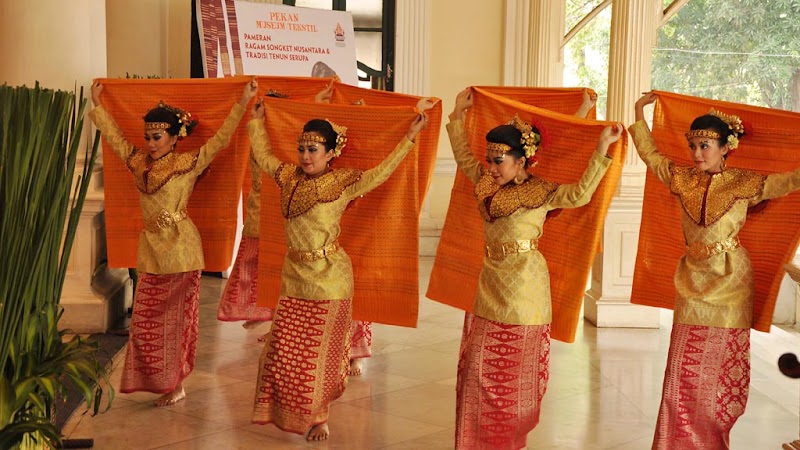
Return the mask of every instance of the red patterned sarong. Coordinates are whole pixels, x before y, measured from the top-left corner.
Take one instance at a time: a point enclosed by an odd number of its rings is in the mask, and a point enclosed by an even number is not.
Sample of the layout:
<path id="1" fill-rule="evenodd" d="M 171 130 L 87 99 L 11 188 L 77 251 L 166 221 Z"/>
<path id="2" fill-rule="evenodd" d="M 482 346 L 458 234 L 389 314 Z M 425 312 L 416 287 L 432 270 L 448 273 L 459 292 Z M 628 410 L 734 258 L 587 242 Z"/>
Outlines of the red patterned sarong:
<path id="1" fill-rule="evenodd" d="M 351 340 L 350 359 L 365 358 L 371 357 L 372 331 L 372 322 L 354 320 L 351 324 Z"/>
<path id="2" fill-rule="evenodd" d="M 237 321 L 241 320 L 258 321 L 270 321 L 274 314 L 271 308 L 257 305 L 257 291 L 259 239 L 255 237 L 243 236 L 241 240 L 232 271 L 221 298 L 217 318 L 222 321 Z"/>
<path id="3" fill-rule="evenodd" d="M 260 359 L 253 416 L 251 422 L 262 424 L 273 423 L 282 430 L 304 435 L 313 425 L 327 422 L 330 402 L 341 396 L 346 386 L 349 368 L 350 329 L 352 305 L 350 300 L 310 300 L 290 298 L 281 298 L 278 303 L 269 336 Z"/>
<path id="4" fill-rule="evenodd" d="M 468 314 L 465 321 L 464 337 L 458 368 L 457 392 L 456 449 L 520 449 L 526 446 L 527 434 L 538 424 L 541 402 L 545 393 L 549 375 L 550 325 L 508 325 Z"/>
<path id="5" fill-rule="evenodd" d="M 138 391 L 147 391 L 160 394 L 171 392 L 190 374 L 194 367 L 197 343 L 198 325 L 199 292 L 201 272 L 197 271 L 158 275 L 140 272 L 136 290 L 130 332 L 120 390 L 123 394 Z"/>
<path id="6" fill-rule="evenodd" d="M 750 330 L 678 324 L 673 324 L 669 353 L 661 402 L 653 445 L 652 449 L 728 449 L 730 430 L 739 416 L 744 412 L 748 396 L 750 377 Z"/>

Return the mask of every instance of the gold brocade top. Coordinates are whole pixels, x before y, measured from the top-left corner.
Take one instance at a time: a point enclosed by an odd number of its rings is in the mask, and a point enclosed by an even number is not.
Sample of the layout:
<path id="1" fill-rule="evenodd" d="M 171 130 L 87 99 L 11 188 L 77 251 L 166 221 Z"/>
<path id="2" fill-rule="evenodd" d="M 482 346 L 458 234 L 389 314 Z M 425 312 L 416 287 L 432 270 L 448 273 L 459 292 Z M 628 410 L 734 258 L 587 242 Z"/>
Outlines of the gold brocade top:
<path id="1" fill-rule="evenodd" d="M 586 205 L 611 164 L 612 160 L 597 153 L 593 154 L 588 166 L 577 183 L 560 185 L 539 179 L 521 184 L 494 188 L 485 183 L 484 168 L 469 149 L 461 120 L 449 122 L 447 128 L 456 161 L 459 167 L 476 187 L 476 195 L 484 217 L 484 230 L 486 243 L 499 243 L 542 238 L 543 225 L 549 210 L 580 207 Z M 484 257 L 473 314 L 487 319 L 509 324 L 532 325 L 548 324 L 553 320 L 550 293 L 550 279 L 546 261 L 538 249 L 526 252 L 509 254 L 499 259 Z M 485 210 L 480 204 L 486 205 L 485 199 L 490 200 Z M 483 194 L 493 192 L 492 197 Z"/>
<path id="2" fill-rule="evenodd" d="M 645 122 L 641 120 L 628 128 L 640 157 L 660 180 L 677 196 L 682 206 L 681 223 L 686 246 L 695 243 L 712 244 L 735 238 L 746 222 L 748 208 L 764 200 L 782 196 L 800 188 L 800 170 L 766 176 L 739 169 L 729 169 L 719 173 L 711 174 L 688 167 L 677 167 L 671 160 L 660 154 Z M 678 323 L 729 328 L 750 328 L 752 324 L 754 287 L 752 270 L 748 253 L 743 246 L 704 258 L 695 258 L 685 255 L 679 260 L 675 275 L 676 296 L 674 321 Z M 646 236 L 651 240 L 658 237 Z"/>
<path id="3" fill-rule="evenodd" d="M 480 212 L 485 221 L 493 221 L 498 218 L 510 216 L 520 208 L 534 209 L 541 207 L 552 195 L 558 189 L 558 184 L 532 176 L 519 185 L 514 184 L 502 186 L 498 185 L 489 174 L 483 174 L 475 185 L 475 192 Z"/>
<path id="4" fill-rule="evenodd" d="M 299 166 L 288 164 L 281 164 L 275 174 L 275 179 L 281 191 L 281 208 L 283 216 L 288 219 L 300 216 L 319 203 L 327 203 L 339 199 L 346 188 L 358 181 L 363 172 L 357 169 L 331 169 L 324 174 L 314 178 L 308 178 Z"/>
<path id="5" fill-rule="evenodd" d="M 262 179 L 261 178 L 261 171 L 252 154 L 251 155 L 249 163 L 251 175 L 251 188 L 248 194 L 246 205 L 245 217 L 242 234 L 244 236 L 257 238 L 259 236 L 260 226 L 261 192 Z"/>
<path id="6" fill-rule="evenodd" d="M 147 152 L 137 149 L 126 141 L 121 131 L 108 112 L 100 105 L 88 114 L 115 153 L 121 157 L 135 177 L 135 181 L 140 193 L 140 202 L 145 223 L 165 212 L 169 214 L 179 214 L 186 209 L 188 201 L 198 177 L 208 166 L 219 151 L 227 147 L 245 110 L 236 102 L 219 131 L 198 150 L 183 152 L 172 152 L 157 160 L 152 160 Z M 137 268 L 141 271 L 154 274 L 169 274 L 203 269 L 205 265 L 199 232 L 191 220 L 187 218 L 163 227 L 147 227 L 140 233 L 137 252 Z"/>
<path id="7" fill-rule="evenodd" d="M 262 120 L 255 119 L 249 122 L 248 126 L 253 154 L 260 168 L 275 179 L 281 190 L 281 207 L 285 217 L 284 226 L 288 249 L 301 252 L 317 250 L 336 242 L 341 232 L 340 220 L 348 204 L 353 200 L 376 188 L 386 181 L 413 147 L 414 143 L 405 137 L 378 166 L 362 172 L 350 169 L 333 170 L 318 178 L 328 177 L 314 184 L 315 179 L 308 179 L 297 166 L 283 163 L 271 153 L 271 145 Z M 350 299 L 353 295 L 353 272 L 350 259 L 343 248 L 316 261 L 300 261 L 286 257 L 282 268 L 281 283 L 281 296 L 317 300 L 331 300 Z"/>

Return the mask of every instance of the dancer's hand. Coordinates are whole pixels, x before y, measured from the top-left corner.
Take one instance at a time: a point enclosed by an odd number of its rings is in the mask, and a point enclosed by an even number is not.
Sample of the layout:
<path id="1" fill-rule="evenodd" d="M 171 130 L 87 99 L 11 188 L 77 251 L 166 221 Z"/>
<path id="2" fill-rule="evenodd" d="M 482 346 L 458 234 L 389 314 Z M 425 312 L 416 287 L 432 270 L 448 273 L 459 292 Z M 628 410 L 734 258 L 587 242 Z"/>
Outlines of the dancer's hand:
<path id="1" fill-rule="evenodd" d="M 437 102 L 428 97 L 424 97 L 426 98 L 422 98 L 416 103 L 416 108 L 421 111 L 426 111 L 434 107 Z"/>
<path id="2" fill-rule="evenodd" d="M 635 106 L 635 117 L 636 121 L 644 120 L 644 106 L 655 103 L 657 99 L 657 95 L 651 91 L 643 93 L 642 97 L 636 101 Z"/>
<path id="3" fill-rule="evenodd" d="M 596 151 L 605 157 L 608 153 L 608 149 L 610 145 L 616 142 L 621 138 L 624 128 L 619 122 L 603 129 L 597 143 Z"/>
<path id="4" fill-rule="evenodd" d="M 413 141 L 417 134 L 427 126 L 429 118 L 425 112 L 420 112 L 415 118 L 411 124 L 408 131 L 407 136 L 408 139 Z"/>
<path id="5" fill-rule="evenodd" d="M 453 112 L 449 115 L 450 121 L 463 119 L 464 112 L 473 105 L 473 94 L 472 89 L 469 87 L 460 92 L 457 96 Z"/>
<path id="6" fill-rule="evenodd" d="M 582 100 L 583 98 L 582 105 L 583 107 L 587 108 L 587 111 L 596 105 L 597 99 L 598 97 L 596 93 L 592 92 L 585 88 L 584 88 L 582 92 Z"/>
<path id="7" fill-rule="evenodd" d="M 333 92 L 334 80 L 332 79 L 330 83 L 323 90 L 316 94 L 315 99 L 315 103 L 331 103 L 332 94 Z"/>
<path id="8" fill-rule="evenodd" d="M 95 107 L 101 106 L 101 102 L 100 97 L 102 93 L 103 89 L 103 85 L 99 81 L 95 81 L 91 87 L 91 93 L 92 101 Z"/>
<path id="9" fill-rule="evenodd" d="M 265 107 L 262 99 L 258 99 L 254 104 L 251 110 L 251 118 L 254 119 L 263 120 L 265 116 Z"/>
<path id="10" fill-rule="evenodd" d="M 252 98 L 256 95 L 258 88 L 258 83 L 256 77 L 251 77 L 251 79 L 245 86 L 241 97 L 239 103 L 242 107 L 246 107 Z"/>

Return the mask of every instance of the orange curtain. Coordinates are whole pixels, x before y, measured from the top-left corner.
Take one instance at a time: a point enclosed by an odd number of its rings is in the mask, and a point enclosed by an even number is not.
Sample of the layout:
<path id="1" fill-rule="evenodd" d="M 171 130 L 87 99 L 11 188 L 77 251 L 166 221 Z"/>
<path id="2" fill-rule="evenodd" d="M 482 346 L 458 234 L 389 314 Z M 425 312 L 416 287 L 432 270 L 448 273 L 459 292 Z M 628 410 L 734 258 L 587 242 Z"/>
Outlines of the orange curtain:
<path id="1" fill-rule="evenodd" d="M 213 136 L 224 121 L 234 103 L 238 101 L 249 77 L 236 77 L 221 79 L 160 79 L 154 80 L 100 79 L 104 86 L 103 105 L 112 115 L 128 141 L 138 148 L 144 147 L 143 116 L 161 100 L 168 104 L 188 110 L 200 123 L 192 135 L 178 142 L 176 151 L 197 149 Z M 218 271 L 226 269 L 231 262 L 237 225 L 237 208 L 241 182 L 248 158 L 248 139 L 245 125 L 248 115 L 246 113 L 229 146 L 218 154 L 206 175 L 196 186 L 188 206 L 189 215 L 200 231 L 207 270 Z M 124 162 L 104 143 L 103 157 L 106 237 L 109 267 L 136 267 L 138 238 L 143 226 L 138 191 Z"/>
<path id="2" fill-rule="evenodd" d="M 474 88 L 474 105 L 468 112 L 465 125 L 470 147 L 480 161 L 485 158 L 485 134 L 493 127 L 507 122 L 517 113 L 525 120 L 535 119 L 548 139 L 537 157 L 539 164 L 532 172 L 537 176 L 560 183 L 573 183 L 579 179 L 587 165 L 601 131 L 608 123 L 571 116 L 581 103 L 581 89 L 509 88 L 480 88 Z M 613 164 L 588 205 L 575 209 L 567 209 L 546 221 L 540 249 L 548 263 L 551 277 L 551 292 L 553 311 L 552 337 L 567 342 L 573 342 L 589 271 L 600 241 L 604 218 L 620 177 L 627 146 L 627 135 L 609 150 Z M 427 294 L 430 298 L 468 311 L 472 309 L 483 259 L 485 243 L 481 220 L 474 195 L 474 187 L 460 171 L 456 179 Z"/>
<path id="3" fill-rule="evenodd" d="M 741 118 L 746 128 L 746 134 L 739 147 L 728 160 L 728 166 L 756 171 L 765 175 L 793 170 L 800 166 L 800 114 L 777 110 L 661 92 L 657 92 L 658 98 L 654 113 L 652 133 L 661 153 L 673 160 L 677 165 L 692 166 L 684 135 L 694 118 L 707 113 L 712 107 Z M 643 212 L 633 284 L 632 303 L 673 309 L 675 296 L 674 273 L 678 261 L 684 252 L 684 241 L 680 222 L 681 210 L 679 200 L 648 170 L 645 187 Z M 800 195 L 794 194 L 769 201 L 763 210 L 748 215 L 747 223 L 739 235 L 742 244 L 749 252 L 755 276 L 754 330 L 769 331 L 777 295 L 784 272 L 782 266 L 793 259 L 800 237 Z"/>
<path id="4" fill-rule="evenodd" d="M 418 144 L 387 182 L 352 204 L 343 217 L 340 241 L 352 260 L 355 279 L 354 318 L 402 326 L 416 326 L 419 295 L 418 288 L 418 215 L 421 179 L 427 185 L 430 172 L 419 171 L 418 164 L 422 151 L 433 152 L 433 148 L 424 149 Z M 275 155 L 281 160 L 292 163 L 296 162 L 296 139 L 303 125 L 312 118 L 327 118 L 348 128 L 348 144 L 341 157 L 336 159 L 335 166 L 369 169 L 385 159 L 405 135 L 417 111 L 411 106 L 354 106 L 347 104 L 318 104 L 280 99 L 268 98 L 264 101 L 268 111 L 266 125 Z M 259 305 L 275 306 L 280 290 L 280 274 L 286 248 L 277 186 L 265 174 L 262 187 L 261 230 L 259 261 Z"/>

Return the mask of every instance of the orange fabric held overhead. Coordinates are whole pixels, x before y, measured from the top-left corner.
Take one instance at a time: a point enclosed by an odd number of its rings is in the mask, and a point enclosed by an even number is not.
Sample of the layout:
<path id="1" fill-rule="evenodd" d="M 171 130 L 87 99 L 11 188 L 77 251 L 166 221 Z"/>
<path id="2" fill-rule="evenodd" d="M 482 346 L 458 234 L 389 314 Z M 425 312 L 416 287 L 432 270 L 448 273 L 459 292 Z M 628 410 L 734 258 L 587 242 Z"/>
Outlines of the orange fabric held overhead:
<path id="1" fill-rule="evenodd" d="M 385 183 L 352 204 L 342 219 L 342 234 L 339 241 L 352 260 L 354 270 L 355 290 L 353 299 L 355 319 L 405 326 L 416 326 L 419 296 L 418 287 L 418 211 L 420 199 L 418 176 L 427 185 L 430 172 L 418 171 L 418 154 L 423 150 L 418 144 Z M 334 167 L 352 167 L 364 170 L 374 167 L 390 153 L 406 134 L 416 112 L 412 106 L 394 107 L 358 106 L 335 104 L 319 104 L 281 99 L 267 98 L 265 102 L 267 110 L 266 127 L 275 156 L 288 163 L 296 163 L 297 136 L 306 122 L 314 118 L 326 118 L 348 127 L 348 143 L 341 156 L 335 160 Z M 286 252 L 283 218 L 280 212 L 279 191 L 275 183 L 265 173 L 262 182 L 261 233 L 258 271 L 259 305 L 274 306 L 279 298 L 281 269 Z M 423 151 L 433 152 L 436 148 L 427 148 Z M 427 154 L 424 158 L 436 157 Z"/>
<path id="2" fill-rule="evenodd" d="M 442 104 L 439 98 L 430 97 L 436 104 L 427 113 L 429 120 L 428 126 L 417 136 L 416 141 L 419 149 L 418 156 L 418 169 L 420 173 L 419 182 L 419 208 L 421 208 L 428 191 L 435 163 L 441 126 L 442 114 Z M 338 82 L 334 83 L 333 103 L 340 103 L 351 104 L 361 101 L 368 106 L 415 106 L 422 97 L 384 91 L 360 88 Z"/>
<path id="3" fill-rule="evenodd" d="M 689 130 L 691 122 L 700 115 L 707 114 L 712 107 L 725 113 L 738 115 L 743 121 L 746 131 L 740 145 L 728 159 L 726 166 L 751 170 L 766 175 L 794 170 L 800 166 L 800 114 L 777 110 L 656 91 L 658 98 L 654 113 L 652 133 L 660 152 L 681 166 L 692 166 L 684 133 Z M 675 300 L 674 273 L 678 260 L 683 254 L 685 245 L 681 227 L 681 209 L 679 200 L 648 170 L 645 187 L 643 212 L 633 284 L 632 303 L 673 309 Z M 747 222 L 739 235 L 742 245 L 749 253 L 754 271 L 755 283 L 754 315 L 752 329 L 769 332 L 777 295 L 784 274 L 783 265 L 793 260 L 800 237 L 800 195 L 794 193 L 787 196 L 770 200 L 764 209 L 748 215 Z"/>
<path id="4" fill-rule="evenodd" d="M 143 116 L 161 100 L 170 105 L 188 110 L 199 123 L 191 135 L 179 141 L 175 151 L 192 150 L 199 148 L 216 133 L 233 106 L 239 99 L 249 77 L 236 77 L 223 79 L 140 80 L 122 79 L 99 79 L 104 86 L 103 105 L 114 118 L 126 138 L 132 145 L 141 148 L 145 145 Z M 229 268 L 233 254 L 237 222 L 237 208 L 242 176 L 248 160 L 248 141 L 245 115 L 229 146 L 218 154 L 205 176 L 197 183 L 188 206 L 189 215 L 199 230 L 202 240 L 207 271 L 219 271 Z M 136 267 L 138 238 L 143 226 L 138 192 L 132 176 L 121 159 L 105 144 L 103 161 L 105 201 L 105 217 L 108 263 L 112 267 Z"/>
<path id="5" fill-rule="evenodd" d="M 578 118 L 570 115 L 578 109 L 582 100 L 582 89 L 508 88 L 474 88 L 474 105 L 467 113 L 465 128 L 472 151 L 481 162 L 485 157 L 485 134 L 494 127 L 506 123 L 517 113 L 525 121 L 533 120 L 547 137 L 538 155 L 539 164 L 532 171 L 536 176 L 560 183 L 574 183 L 580 178 L 588 163 L 603 128 L 612 123 Z M 588 205 L 575 209 L 566 209 L 546 221 L 539 249 L 547 261 L 550 272 L 553 314 L 552 337 L 565 342 L 573 342 L 588 275 L 600 240 L 606 213 L 619 180 L 627 147 L 627 134 L 609 149 L 613 163 Z M 427 294 L 430 298 L 468 311 L 472 310 L 484 253 L 484 234 L 472 184 L 458 171 Z"/>

